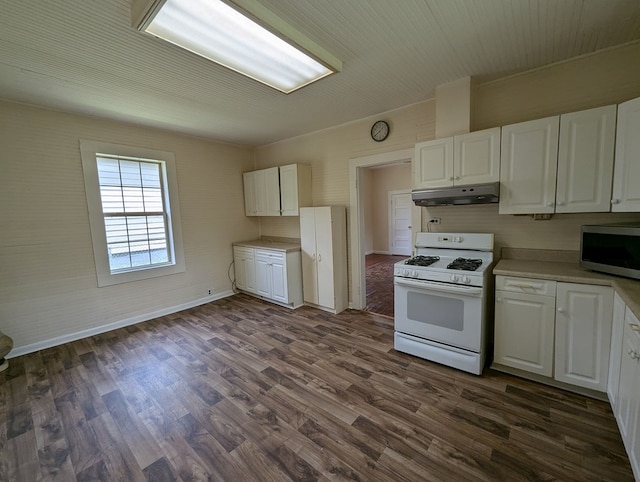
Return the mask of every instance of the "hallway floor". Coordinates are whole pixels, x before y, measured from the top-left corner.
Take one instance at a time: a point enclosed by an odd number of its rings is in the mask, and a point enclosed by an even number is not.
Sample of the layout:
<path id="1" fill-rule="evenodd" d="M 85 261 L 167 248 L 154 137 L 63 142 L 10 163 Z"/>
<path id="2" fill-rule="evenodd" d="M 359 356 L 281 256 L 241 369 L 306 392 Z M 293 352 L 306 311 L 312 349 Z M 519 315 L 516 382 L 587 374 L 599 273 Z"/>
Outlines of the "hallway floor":
<path id="1" fill-rule="evenodd" d="M 366 310 L 374 313 L 392 317 L 394 316 L 394 297 L 393 274 L 393 267 L 395 263 L 404 259 L 409 258 L 407 256 L 372 254 L 366 256 Z"/>

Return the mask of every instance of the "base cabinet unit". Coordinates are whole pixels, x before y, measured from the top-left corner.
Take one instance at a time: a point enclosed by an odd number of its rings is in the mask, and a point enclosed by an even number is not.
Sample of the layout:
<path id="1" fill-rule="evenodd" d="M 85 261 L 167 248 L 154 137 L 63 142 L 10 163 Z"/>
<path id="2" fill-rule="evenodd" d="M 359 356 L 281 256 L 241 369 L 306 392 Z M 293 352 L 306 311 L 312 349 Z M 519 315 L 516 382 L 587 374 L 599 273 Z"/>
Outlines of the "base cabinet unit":
<path id="1" fill-rule="evenodd" d="M 614 412 L 622 437 L 636 480 L 640 480 L 640 323 L 630 310 L 626 307 L 621 358 L 617 406 L 614 406 Z"/>
<path id="2" fill-rule="evenodd" d="M 303 287 L 305 303 L 337 314 L 347 308 L 348 300 L 346 238 L 346 209 L 342 206 L 325 206 L 300 208 L 300 224 L 302 259 Z"/>
<path id="3" fill-rule="evenodd" d="M 549 377 L 553 375 L 555 297 L 555 282 L 517 278 L 498 277 L 496 283 L 495 310 L 495 336 L 494 363 Z"/>
<path id="4" fill-rule="evenodd" d="M 605 286 L 579 284 L 513 277 L 496 276 L 496 284 L 494 369 L 512 368 L 538 376 L 536 380 L 549 382 L 554 381 L 567 386 L 580 387 L 602 393 L 607 391 L 613 299 L 613 289 Z"/>
<path id="5" fill-rule="evenodd" d="M 237 288 L 244 291 L 252 293 L 256 293 L 255 251 L 253 248 L 234 246 L 233 249 L 235 273 L 235 283 Z"/>
<path id="6" fill-rule="evenodd" d="M 554 377 L 558 381 L 606 393 L 607 388 L 609 361 L 613 303 L 613 288 L 600 286 L 569 283 L 557 283 L 555 335 L 555 362 Z"/>
<path id="7" fill-rule="evenodd" d="M 291 308 L 297 308 L 303 305 L 302 286 L 301 252 L 261 248 L 254 248 L 242 246 L 234 246 L 234 259 L 236 282 L 236 287 L 243 291 Z"/>
<path id="8" fill-rule="evenodd" d="M 283 166 L 247 172 L 243 174 L 245 208 L 245 216 L 299 216 L 299 206 L 311 206 L 311 167 L 307 165 L 297 164 Z"/>

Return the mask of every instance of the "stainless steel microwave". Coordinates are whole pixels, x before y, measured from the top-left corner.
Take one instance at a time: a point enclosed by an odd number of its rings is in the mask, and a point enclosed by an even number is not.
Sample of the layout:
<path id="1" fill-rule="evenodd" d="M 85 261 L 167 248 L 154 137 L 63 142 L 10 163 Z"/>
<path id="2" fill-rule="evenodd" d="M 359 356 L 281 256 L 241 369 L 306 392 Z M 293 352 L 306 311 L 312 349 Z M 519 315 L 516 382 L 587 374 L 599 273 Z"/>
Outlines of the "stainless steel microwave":
<path id="1" fill-rule="evenodd" d="M 581 229 L 580 265 L 588 269 L 636 279 L 640 279 L 640 224 L 583 225 Z"/>

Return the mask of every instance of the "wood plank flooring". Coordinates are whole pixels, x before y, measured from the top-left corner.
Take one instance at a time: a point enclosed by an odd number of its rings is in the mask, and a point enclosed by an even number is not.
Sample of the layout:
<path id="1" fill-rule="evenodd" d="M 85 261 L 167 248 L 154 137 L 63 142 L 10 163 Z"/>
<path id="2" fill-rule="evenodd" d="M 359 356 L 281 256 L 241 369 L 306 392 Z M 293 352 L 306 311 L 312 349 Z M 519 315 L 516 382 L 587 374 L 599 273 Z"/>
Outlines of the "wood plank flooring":
<path id="1" fill-rule="evenodd" d="M 336 316 L 307 307 L 292 311 L 241 294 L 168 316 L 10 360 L 10 369 L 0 374 L 0 481 L 60 480 L 65 481 L 281 481 L 352 480 L 356 481 L 591 480 L 632 480 L 631 470 L 609 404 L 491 371 L 478 377 L 393 351 L 391 318 L 351 310 Z"/>

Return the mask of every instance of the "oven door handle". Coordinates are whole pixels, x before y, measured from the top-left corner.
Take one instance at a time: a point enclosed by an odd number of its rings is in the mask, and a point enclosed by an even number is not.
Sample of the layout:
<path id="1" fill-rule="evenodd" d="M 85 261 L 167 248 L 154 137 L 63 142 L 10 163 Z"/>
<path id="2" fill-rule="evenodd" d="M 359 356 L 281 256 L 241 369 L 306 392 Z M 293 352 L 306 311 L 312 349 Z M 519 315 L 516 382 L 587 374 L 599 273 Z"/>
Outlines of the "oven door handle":
<path id="1" fill-rule="evenodd" d="M 478 297 L 482 295 L 483 289 L 480 287 L 473 287 L 461 285 L 452 285 L 441 283 L 435 283 L 427 281 L 416 281 L 403 278 L 395 278 L 394 284 L 400 286 L 418 288 L 425 290 L 437 291 L 447 293 L 474 296 Z"/>

